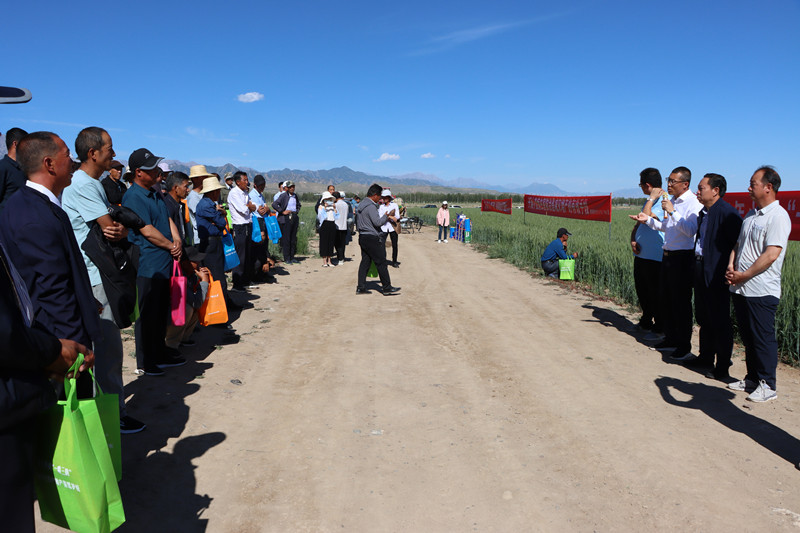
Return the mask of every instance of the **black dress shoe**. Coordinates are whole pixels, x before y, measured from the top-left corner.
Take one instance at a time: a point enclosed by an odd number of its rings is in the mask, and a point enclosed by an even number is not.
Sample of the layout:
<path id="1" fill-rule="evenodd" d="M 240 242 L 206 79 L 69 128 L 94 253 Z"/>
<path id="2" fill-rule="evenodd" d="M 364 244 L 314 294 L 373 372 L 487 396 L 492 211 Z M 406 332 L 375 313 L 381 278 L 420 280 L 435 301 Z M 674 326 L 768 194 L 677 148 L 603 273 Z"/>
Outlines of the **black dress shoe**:
<path id="1" fill-rule="evenodd" d="M 370 291 L 364 288 L 356 288 L 356 294 L 359 295 L 365 294 L 369 294 Z"/>
<path id="2" fill-rule="evenodd" d="M 713 360 L 705 359 L 701 357 L 698 357 L 693 359 L 683 361 L 683 366 L 694 370 L 703 371 L 708 371 L 713 370 L 714 366 Z"/>
<path id="3" fill-rule="evenodd" d="M 671 354 L 670 352 L 669 358 L 675 361 L 682 361 L 680 362 L 686 361 L 692 358 L 691 350 L 676 348 Z"/>
<path id="4" fill-rule="evenodd" d="M 382 292 L 383 295 L 386 296 L 394 294 L 400 291 L 400 287 L 388 287 L 390 288 L 383 289 Z"/>

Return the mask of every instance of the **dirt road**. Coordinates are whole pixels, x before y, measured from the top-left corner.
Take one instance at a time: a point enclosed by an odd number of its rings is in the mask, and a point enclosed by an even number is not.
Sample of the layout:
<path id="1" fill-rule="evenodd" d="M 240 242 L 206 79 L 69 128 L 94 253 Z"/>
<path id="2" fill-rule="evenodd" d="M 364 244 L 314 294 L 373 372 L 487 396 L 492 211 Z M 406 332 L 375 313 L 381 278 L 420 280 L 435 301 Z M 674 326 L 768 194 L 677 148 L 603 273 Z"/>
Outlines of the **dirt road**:
<path id="1" fill-rule="evenodd" d="M 778 369 L 778 401 L 758 405 L 695 372 L 667 362 L 641 342 L 629 314 L 612 304 L 575 293 L 478 253 L 459 243 L 436 244 L 432 228 L 420 234 L 400 236 L 400 269 L 390 269 L 393 283 L 402 287 L 400 296 L 356 295 L 357 244 L 347 251 L 354 260 L 335 268 L 323 268 L 315 257 L 289 267 L 278 285 L 262 285 L 234 325 L 242 335 L 240 344 L 213 348 L 220 331 L 208 329 L 198 336 L 198 346 L 184 350 L 191 363 L 162 377 L 132 377 L 133 359 L 126 370 L 131 413 L 148 423 L 145 433 L 123 437 L 124 457 L 122 490 L 129 522 L 119 531 L 232 532 L 344 531 L 401 532 L 478 531 L 799 531 L 800 511 L 800 374 L 789 368 Z M 733 376 L 743 376 L 744 362 L 736 356 Z"/>

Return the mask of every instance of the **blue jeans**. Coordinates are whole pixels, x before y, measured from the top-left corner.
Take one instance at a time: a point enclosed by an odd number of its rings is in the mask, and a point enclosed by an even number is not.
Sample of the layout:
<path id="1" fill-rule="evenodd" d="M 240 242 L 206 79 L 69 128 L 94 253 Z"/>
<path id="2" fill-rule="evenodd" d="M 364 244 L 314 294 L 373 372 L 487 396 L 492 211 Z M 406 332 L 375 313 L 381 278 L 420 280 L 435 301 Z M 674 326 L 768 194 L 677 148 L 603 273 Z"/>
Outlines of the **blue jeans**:
<path id="1" fill-rule="evenodd" d="M 438 239 L 438 240 L 447 239 L 449 238 L 450 232 L 450 228 L 448 224 L 448 226 L 442 225 L 439 226 Z"/>

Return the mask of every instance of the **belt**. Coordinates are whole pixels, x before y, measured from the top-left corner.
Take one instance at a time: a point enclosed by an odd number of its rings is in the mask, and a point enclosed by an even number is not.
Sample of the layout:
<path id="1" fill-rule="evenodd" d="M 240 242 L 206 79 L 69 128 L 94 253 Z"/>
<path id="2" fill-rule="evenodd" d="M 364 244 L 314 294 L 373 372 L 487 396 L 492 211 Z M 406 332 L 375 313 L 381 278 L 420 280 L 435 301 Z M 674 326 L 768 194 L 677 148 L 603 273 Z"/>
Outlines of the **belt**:
<path id="1" fill-rule="evenodd" d="M 210 240 L 214 239 L 217 240 L 221 239 L 223 237 L 220 235 L 216 235 L 214 236 L 208 236 L 207 239 Z"/>
<path id="2" fill-rule="evenodd" d="M 682 250 L 663 250 L 663 254 L 665 257 L 670 256 L 679 256 L 693 254 L 694 252 L 693 250 L 689 249 L 686 249 Z"/>

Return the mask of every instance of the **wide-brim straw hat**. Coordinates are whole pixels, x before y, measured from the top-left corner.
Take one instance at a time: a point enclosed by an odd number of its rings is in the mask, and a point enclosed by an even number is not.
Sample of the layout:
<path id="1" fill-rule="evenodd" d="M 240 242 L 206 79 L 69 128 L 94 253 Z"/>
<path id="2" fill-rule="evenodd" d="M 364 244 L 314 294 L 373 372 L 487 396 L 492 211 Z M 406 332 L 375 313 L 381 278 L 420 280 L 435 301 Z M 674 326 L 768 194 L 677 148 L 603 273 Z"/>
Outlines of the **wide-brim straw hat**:
<path id="1" fill-rule="evenodd" d="M 216 190 L 219 190 L 223 188 L 218 179 L 214 176 L 209 176 L 211 177 L 206 177 L 203 181 L 201 194 L 205 194 Z"/>
<path id="2" fill-rule="evenodd" d="M 209 173 L 204 165 L 193 165 L 190 169 L 189 180 L 193 179 L 203 177 L 203 178 L 214 177 L 213 175 Z"/>

